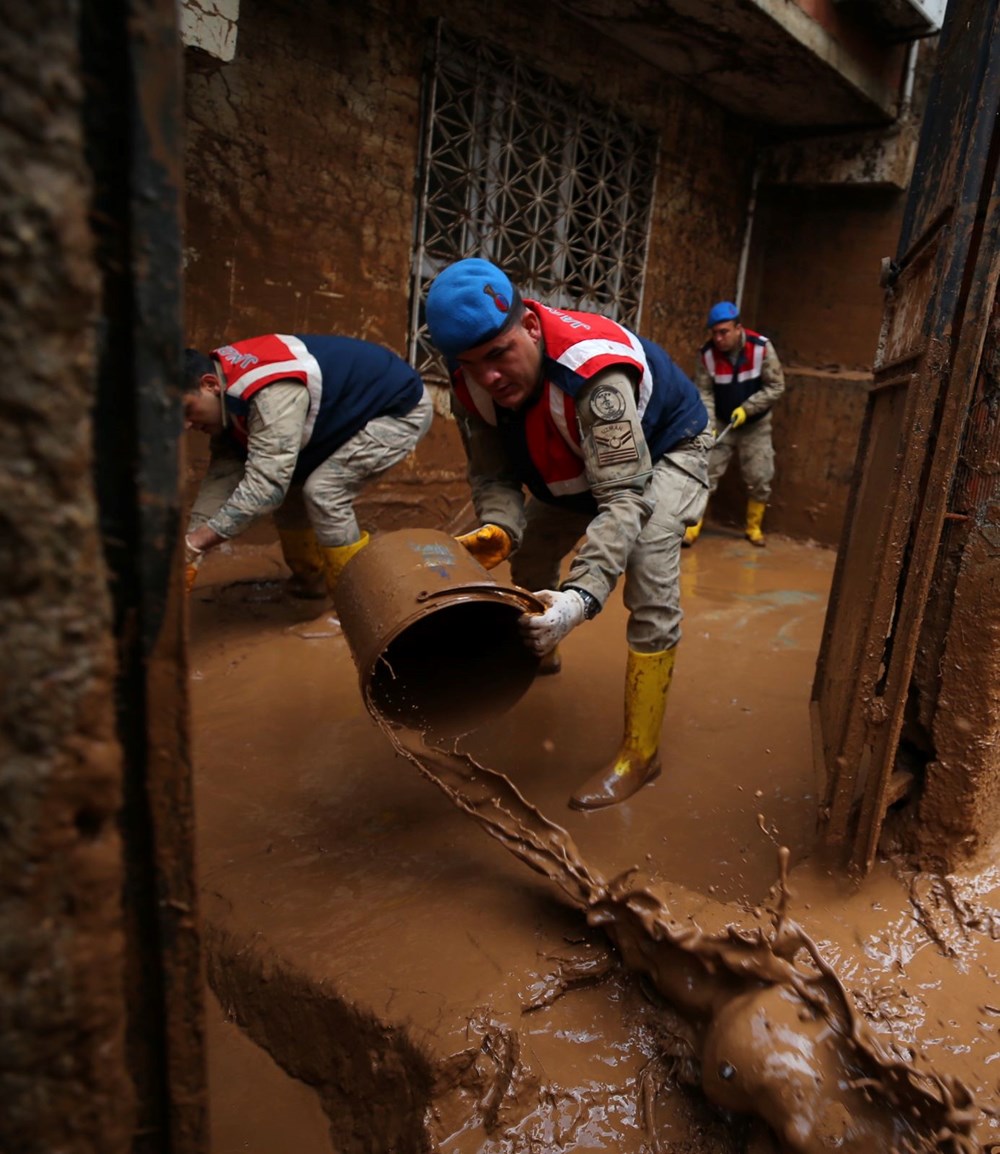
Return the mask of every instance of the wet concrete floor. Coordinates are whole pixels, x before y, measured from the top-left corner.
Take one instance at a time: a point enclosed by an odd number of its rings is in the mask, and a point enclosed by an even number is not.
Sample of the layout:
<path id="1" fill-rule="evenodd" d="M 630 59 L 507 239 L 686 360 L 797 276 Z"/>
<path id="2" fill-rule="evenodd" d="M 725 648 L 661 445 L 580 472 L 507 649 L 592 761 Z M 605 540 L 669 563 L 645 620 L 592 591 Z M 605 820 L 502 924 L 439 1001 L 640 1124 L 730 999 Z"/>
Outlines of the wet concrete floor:
<path id="1" fill-rule="evenodd" d="M 479 1150 L 767 1151 L 781 1148 L 760 1123 L 728 1116 L 676 1086 L 691 1074 L 667 1007 L 617 967 L 605 941 L 545 882 L 491 841 L 396 755 L 363 708 L 345 641 L 329 608 L 281 598 L 277 551 L 253 546 L 209 557 L 191 601 L 191 663 L 203 904 L 210 977 L 227 1011 L 289 1074 L 311 1086 L 330 1117 L 334 1150 Z M 528 799 L 569 832 L 587 861 L 608 878 L 634 865 L 752 922 L 777 876 L 777 846 L 790 847 L 795 913 L 834 964 L 872 1028 L 967 1081 L 983 1101 L 996 1100 L 992 1062 L 1000 1057 L 991 877 L 950 886 L 942 879 L 899 877 L 885 864 L 855 893 L 812 856 L 817 789 L 811 764 L 808 701 L 834 557 L 831 551 L 775 538 L 761 551 L 734 537 L 708 533 L 683 558 L 685 630 L 663 731 L 663 776 L 626 805 L 596 814 L 576 814 L 564 804 L 573 787 L 615 749 L 620 733 L 625 624 L 620 598 L 565 642 L 561 674 L 538 680 L 510 713 L 466 739 L 462 748 L 510 777 Z M 996 1131 L 984 1114 L 976 1131 L 984 1142 Z"/>

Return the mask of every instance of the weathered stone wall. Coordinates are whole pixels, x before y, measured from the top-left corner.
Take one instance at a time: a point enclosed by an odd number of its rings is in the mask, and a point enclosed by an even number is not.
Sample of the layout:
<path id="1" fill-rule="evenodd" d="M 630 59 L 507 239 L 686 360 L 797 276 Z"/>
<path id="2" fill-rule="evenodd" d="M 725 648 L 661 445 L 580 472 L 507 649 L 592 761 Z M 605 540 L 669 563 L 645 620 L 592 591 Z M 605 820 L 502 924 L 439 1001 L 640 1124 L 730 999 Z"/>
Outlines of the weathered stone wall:
<path id="1" fill-rule="evenodd" d="M 5 112 L 0 129 L 0 208 L 5 222 L 0 265 L 0 346 L 4 355 L 0 543 L 0 625 L 5 645 L 0 786 L 0 1100 L 0 1149 L 21 1154 L 114 1154 L 132 1149 L 132 1089 L 125 1071 L 121 855 L 115 818 L 120 802 L 120 752 L 113 729 L 110 612 L 91 481 L 91 428 L 87 418 L 94 396 L 93 330 L 98 290 L 87 218 L 89 191 L 80 120 L 81 72 L 77 56 L 77 6 L 43 0 L 9 10 L 0 40 Z"/>
<path id="2" fill-rule="evenodd" d="M 202 347 L 262 331 L 340 332 L 382 343 L 405 355 L 419 148 L 422 71 L 436 16 L 443 15 L 459 32 L 489 38 L 597 102 L 613 105 L 660 132 L 661 152 L 642 328 L 690 369 L 707 300 L 733 291 L 754 141 L 721 110 L 605 41 L 558 9 L 541 9 L 522 0 L 509 4 L 379 2 L 345 5 L 243 1 L 234 61 L 226 65 L 192 48 L 186 52 L 188 117 L 186 280 L 187 341 Z M 369 522 L 387 529 L 405 523 L 444 524 L 461 515 L 468 498 L 461 449 L 451 421 L 440 420 L 413 460 L 394 470 L 364 505 Z M 203 460 L 201 437 L 189 446 L 195 473 Z M 734 143 L 724 153 L 705 145 L 723 137 Z"/>

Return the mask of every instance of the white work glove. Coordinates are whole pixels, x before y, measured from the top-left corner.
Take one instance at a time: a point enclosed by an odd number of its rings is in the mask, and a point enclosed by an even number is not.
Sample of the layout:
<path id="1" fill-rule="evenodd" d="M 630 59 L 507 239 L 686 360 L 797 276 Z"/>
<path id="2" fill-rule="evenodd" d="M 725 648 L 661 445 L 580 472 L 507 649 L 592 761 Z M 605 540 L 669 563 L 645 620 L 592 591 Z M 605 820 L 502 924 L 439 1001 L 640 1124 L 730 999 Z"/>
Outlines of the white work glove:
<path id="1" fill-rule="evenodd" d="M 544 613 L 534 614 L 524 613 L 518 621 L 522 638 L 529 649 L 540 658 L 551 651 L 577 626 L 585 620 L 586 606 L 581 594 L 573 589 L 565 591 L 541 590 L 533 595 L 547 607 Z"/>

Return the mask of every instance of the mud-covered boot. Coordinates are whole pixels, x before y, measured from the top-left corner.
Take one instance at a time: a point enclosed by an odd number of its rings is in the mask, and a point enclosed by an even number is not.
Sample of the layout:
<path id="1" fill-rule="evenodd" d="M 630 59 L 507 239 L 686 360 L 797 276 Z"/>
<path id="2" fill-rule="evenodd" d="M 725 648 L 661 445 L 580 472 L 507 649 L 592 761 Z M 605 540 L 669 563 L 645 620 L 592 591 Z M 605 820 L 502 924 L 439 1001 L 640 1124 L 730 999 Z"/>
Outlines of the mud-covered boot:
<path id="1" fill-rule="evenodd" d="M 625 716 L 623 741 L 614 761 L 587 780 L 570 798 L 569 807 L 580 810 L 589 810 L 610 806 L 625 800 L 658 775 L 660 768 L 658 753 L 659 738 L 675 659 L 676 647 L 650 654 L 629 650 L 625 684 Z"/>
<path id="2" fill-rule="evenodd" d="M 335 593 L 335 589 L 344 568 L 353 556 L 368 544 L 370 540 L 370 534 L 365 530 L 357 542 L 347 545 L 332 547 L 321 547 L 324 560 L 325 575 L 327 588 L 332 597 Z"/>
<path id="3" fill-rule="evenodd" d="M 703 516 L 694 524 L 687 527 L 682 539 L 682 547 L 690 547 L 695 543 L 699 536 L 703 525 Z"/>
<path id="4" fill-rule="evenodd" d="M 755 546 L 763 547 L 766 543 L 761 527 L 766 507 L 766 503 L 752 499 L 748 500 L 746 519 L 745 537 Z"/>
<path id="5" fill-rule="evenodd" d="M 279 539 L 284 560 L 292 574 L 285 587 L 290 596 L 306 599 L 323 599 L 327 594 L 324 559 L 312 527 L 302 529 L 279 528 Z"/>

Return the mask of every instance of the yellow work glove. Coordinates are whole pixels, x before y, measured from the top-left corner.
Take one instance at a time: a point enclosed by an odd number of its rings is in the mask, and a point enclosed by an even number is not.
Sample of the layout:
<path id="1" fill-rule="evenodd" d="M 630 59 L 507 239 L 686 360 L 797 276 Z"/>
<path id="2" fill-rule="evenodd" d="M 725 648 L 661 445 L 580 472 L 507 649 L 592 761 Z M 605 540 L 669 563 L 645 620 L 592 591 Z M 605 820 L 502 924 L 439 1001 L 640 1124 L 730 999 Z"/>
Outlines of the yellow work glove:
<path id="1" fill-rule="evenodd" d="M 746 422 L 747 418 L 747 414 L 744 408 L 741 406 L 733 409 L 731 416 L 731 423 L 733 428 L 738 428 Z"/>
<path id="2" fill-rule="evenodd" d="M 203 555 L 203 551 L 192 545 L 188 537 L 185 537 L 185 592 L 190 593 L 194 585 Z"/>
<path id="3" fill-rule="evenodd" d="M 478 563 L 488 570 L 498 565 L 509 556 L 512 546 L 511 538 L 504 529 L 494 524 L 488 523 L 471 532 L 457 537 L 456 541 L 466 549 Z"/>

